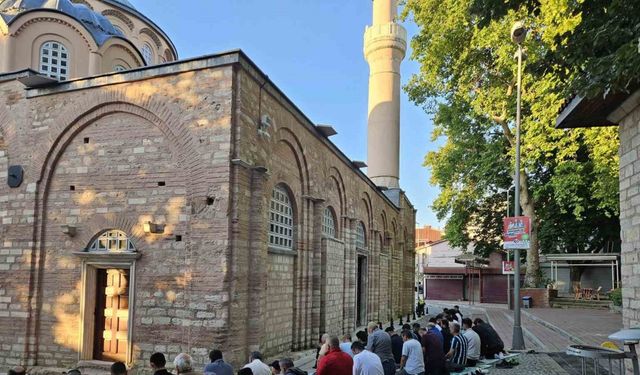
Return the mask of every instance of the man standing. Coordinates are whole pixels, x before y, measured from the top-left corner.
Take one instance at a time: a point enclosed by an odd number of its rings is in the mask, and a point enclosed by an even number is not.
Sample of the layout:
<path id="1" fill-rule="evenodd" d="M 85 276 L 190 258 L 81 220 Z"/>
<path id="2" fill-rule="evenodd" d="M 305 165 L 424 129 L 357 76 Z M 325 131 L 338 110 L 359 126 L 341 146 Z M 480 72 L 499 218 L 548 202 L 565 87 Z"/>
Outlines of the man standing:
<path id="1" fill-rule="evenodd" d="M 462 320 L 463 326 L 463 336 L 467 339 L 468 343 L 467 352 L 467 366 L 475 366 L 480 357 L 481 341 L 480 337 L 472 328 L 472 322 L 470 318 L 465 318 Z"/>
<path id="2" fill-rule="evenodd" d="M 402 339 L 395 331 L 392 327 L 388 327 L 384 330 L 389 334 L 391 340 L 392 352 L 394 359 L 395 364 L 399 366 L 401 358 L 403 342 Z"/>
<path id="3" fill-rule="evenodd" d="M 396 368 L 394 358 L 392 353 L 391 340 L 390 336 L 378 328 L 378 325 L 374 322 L 369 322 L 367 329 L 369 334 L 366 349 L 379 356 L 385 373 L 385 375 L 394 375 Z"/>
<path id="4" fill-rule="evenodd" d="M 348 354 L 343 352 L 340 348 L 340 344 L 339 339 L 335 336 L 331 336 L 328 341 L 328 352 L 319 360 L 316 375 L 352 375 L 353 363 L 353 359 Z"/>
<path id="5" fill-rule="evenodd" d="M 150 366 L 154 372 L 153 371 L 153 375 L 174 375 L 165 369 L 166 365 L 166 359 L 163 353 L 156 352 L 152 354 L 149 360 L 150 362 Z"/>
<path id="6" fill-rule="evenodd" d="M 360 342 L 357 341 L 352 344 L 351 349 L 354 355 L 353 375 L 384 375 L 384 371 L 379 357 L 365 349 L 364 345 Z"/>
<path id="7" fill-rule="evenodd" d="M 271 375 L 271 371 L 268 365 L 262 362 L 263 357 L 260 352 L 256 351 L 250 353 L 250 362 L 242 368 L 251 368 L 253 375 Z"/>
<path id="8" fill-rule="evenodd" d="M 452 323 L 452 333 L 453 337 L 451 343 L 451 347 L 449 351 L 446 356 L 450 361 L 450 371 L 458 371 L 466 366 L 467 351 L 468 345 L 467 339 L 460 333 L 460 326 L 456 323 Z"/>
<path id="9" fill-rule="evenodd" d="M 441 330 L 441 331 L 443 338 L 443 349 L 445 353 L 448 353 L 451 347 L 452 333 L 451 333 L 448 320 L 444 318 L 442 318 L 439 323 Z"/>
<path id="10" fill-rule="evenodd" d="M 227 363 L 223 361 L 223 356 L 221 351 L 216 349 L 211 351 L 209 355 L 211 362 L 205 366 L 204 371 L 205 375 L 208 373 L 213 373 L 217 375 L 233 375 L 233 367 Z"/>
<path id="11" fill-rule="evenodd" d="M 400 367 L 400 375 L 424 375 L 425 370 L 424 365 L 424 361 L 422 347 L 420 342 L 413 338 L 413 333 L 409 330 L 404 330 L 402 333 L 402 338 L 404 342 L 402 351 L 402 355 Z"/>

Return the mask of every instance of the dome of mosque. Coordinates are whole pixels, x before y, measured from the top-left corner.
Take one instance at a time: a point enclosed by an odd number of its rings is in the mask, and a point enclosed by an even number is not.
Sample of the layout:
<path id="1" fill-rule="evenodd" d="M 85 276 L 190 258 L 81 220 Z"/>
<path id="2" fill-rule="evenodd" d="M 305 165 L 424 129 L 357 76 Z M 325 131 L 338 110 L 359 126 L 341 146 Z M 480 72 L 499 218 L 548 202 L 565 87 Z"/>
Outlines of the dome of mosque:
<path id="1" fill-rule="evenodd" d="M 57 11 L 65 14 L 75 19 L 83 24 L 90 33 L 98 45 L 102 45 L 105 41 L 114 36 L 124 37 L 123 34 L 113 26 L 109 19 L 101 14 L 94 11 L 84 4 L 74 3 L 69 0 L 2 0 L 0 3 L 0 16 L 8 26 L 15 19 L 27 12 L 44 9 Z M 132 7 L 128 1 L 124 0 L 116 1 L 126 6 Z"/>

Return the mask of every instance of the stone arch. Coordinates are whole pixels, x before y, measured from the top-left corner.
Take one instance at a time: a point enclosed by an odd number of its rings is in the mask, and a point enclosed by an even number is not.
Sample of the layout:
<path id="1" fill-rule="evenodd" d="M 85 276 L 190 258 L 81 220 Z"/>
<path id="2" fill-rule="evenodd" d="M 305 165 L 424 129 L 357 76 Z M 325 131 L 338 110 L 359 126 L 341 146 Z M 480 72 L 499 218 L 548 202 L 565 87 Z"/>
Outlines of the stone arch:
<path id="1" fill-rule="evenodd" d="M 186 168 L 192 182 L 188 185 L 187 196 L 191 198 L 202 197 L 202 203 L 206 205 L 205 198 L 210 182 L 196 148 L 197 143 L 189 131 L 188 124 L 183 122 L 162 101 L 158 101 L 145 95 L 132 95 L 140 92 L 129 93 L 123 90 L 108 91 L 104 90 L 97 95 L 88 95 L 57 119 L 50 129 L 51 136 L 46 144 L 36 151 L 31 163 L 31 168 L 39 171 L 37 182 L 42 186 L 46 186 L 49 176 L 53 171 L 56 159 L 64 150 L 66 146 L 80 130 L 89 125 L 94 121 L 107 115 L 115 113 L 126 113 L 143 118 L 155 125 L 164 134 L 178 156 L 177 161 Z"/>
<path id="2" fill-rule="evenodd" d="M 373 229 L 373 222 L 371 197 L 370 196 L 367 192 L 363 192 L 362 197 L 362 199 L 367 217 L 366 219 L 367 219 L 366 223 L 369 228 L 369 230 Z"/>
<path id="3" fill-rule="evenodd" d="M 102 16 L 103 15 L 107 17 L 111 16 L 123 22 L 130 30 L 131 31 L 133 31 L 134 27 L 134 25 L 133 21 L 122 12 L 114 9 L 107 9 L 102 12 Z"/>
<path id="4" fill-rule="evenodd" d="M 342 175 L 339 170 L 335 167 L 329 167 L 329 179 L 333 181 L 336 185 L 338 192 L 340 200 L 340 216 L 346 215 L 346 201 L 347 201 L 344 182 Z"/>
<path id="5" fill-rule="evenodd" d="M 39 23 L 49 23 L 62 24 L 72 30 L 82 38 L 88 48 L 93 51 L 97 49 L 97 43 L 88 31 L 82 24 L 71 17 L 61 13 L 56 13 L 45 10 L 36 10 L 34 11 L 24 12 L 12 19 L 9 25 L 10 36 L 17 37 L 29 27 L 34 24 Z"/>
<path id="6" fill-rule="evenodd" d="M 77 4 L 81 4 L 84 5 L 90 9 L 93 10 L 94 8 L 85 0 L 72 0 L 70 1 Z"/>
<path id="7" fill-rule="evenodd" d="M 139 33 L 148 36 L 154 43 L 156 47 L 156 48 L 160 48 L 162 44 L 160 38 L 151 29 L 147 28 L 142 28 Z"/>
<path id="8" fill-rule="evenodd" d="M 310 182 L 308 164 L 302 145 L 300 141 L 293 131 L 286 127 L 282 127 L 277 130 L 276 137 L 278 143 L 282 142 L 287 145 L 293 153 L 296 160 L 298 172 L 301 179 L 301 194 L 309 194 L 310 190 Z"/>
<path id="9" fill-rule="evenodd" d="M 145 240 L 145 234 L 141 227 L 134 221 L 126 217 L 128 215 L 122 214 L 118 214 L 106 219 L 103 215 L 96 215 L 83 225 L 86 229 L 77 234 L 75 242 L 82 248 L 88 247 L 95 239 L 103 233 L 109 230 L 119 230 L 125 233 L 134 242 L 137 252 L 142 252 L 146 250 L 147 244 Z"/>

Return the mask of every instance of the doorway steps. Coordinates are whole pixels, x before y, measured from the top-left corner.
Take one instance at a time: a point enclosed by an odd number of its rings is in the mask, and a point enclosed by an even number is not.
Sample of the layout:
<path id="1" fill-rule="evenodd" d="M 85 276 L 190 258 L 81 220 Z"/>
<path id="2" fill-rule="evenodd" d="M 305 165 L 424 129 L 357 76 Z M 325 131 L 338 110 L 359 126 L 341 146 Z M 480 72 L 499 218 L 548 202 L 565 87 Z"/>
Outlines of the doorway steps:
<path id="1" fill-rule="evenodd" d="M 558 297 L 550 300 L 551 307 L 556 308 L 566 308 L 564 309 L 573 308 L 591 309 L 602 310 L 609 310 L 611 305 L 611 301 L 609 299 L 603 298 L 599 300 L 577 300 L 573 297 Z"/>

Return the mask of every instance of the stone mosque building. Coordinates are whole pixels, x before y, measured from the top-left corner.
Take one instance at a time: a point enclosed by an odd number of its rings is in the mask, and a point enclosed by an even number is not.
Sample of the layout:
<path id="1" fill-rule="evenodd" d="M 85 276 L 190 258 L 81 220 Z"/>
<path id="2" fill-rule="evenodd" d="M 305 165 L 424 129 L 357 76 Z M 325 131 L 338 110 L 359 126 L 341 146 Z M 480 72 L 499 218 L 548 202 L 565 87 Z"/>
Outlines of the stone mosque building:
<path id="1" fill-rule="evenodd" d="M 0 0 L 0 371 L 17 364 L 47 368 L 92 367 L 120 359 L 135 368 L 144 368 L 152 352 L 163 351 L 171 361 L 178 352 L 192 353 L 198 366 L 208 361 L 207 354 L 211 348 L 222 348 L 227 359 L 237 364 L 245 361 L 250 350 L 262 350 L 268 357 L 312 347 L 324 331 L 334 334 L 350 333 L 370 320 L 387 322 L 412 312 L 415 210 L 399 186 L 399 123 L 400 65 L 406 51 L 406 30 L 395 22 L 396 0 L 373 0 L 373 23 L 365 32 L 365 56 L 370 65 L 368 177 L 361 170 L 366 163 L 351 160 L 329 140 L 336 132 L 331 126 L 315 124 L 240 50 L 181 60 L 167 34 L 126 0 Z"/>

